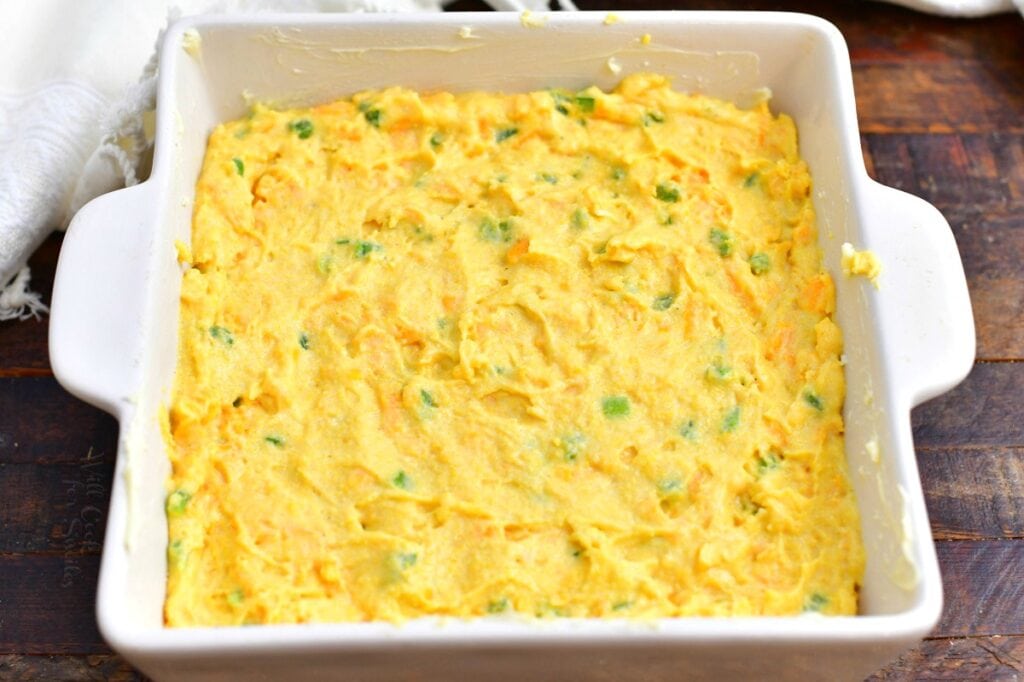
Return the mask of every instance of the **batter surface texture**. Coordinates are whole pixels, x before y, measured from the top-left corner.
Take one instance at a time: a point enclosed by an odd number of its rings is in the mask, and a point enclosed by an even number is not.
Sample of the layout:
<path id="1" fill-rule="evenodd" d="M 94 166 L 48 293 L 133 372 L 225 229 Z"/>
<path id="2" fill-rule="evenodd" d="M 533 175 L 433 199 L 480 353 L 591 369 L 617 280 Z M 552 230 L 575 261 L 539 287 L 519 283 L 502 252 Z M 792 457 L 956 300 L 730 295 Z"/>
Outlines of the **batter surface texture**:
<path id="1" fill-rule="evenodd" d="M 550 90 L 518 95 L 425 93 L 389 88 L 306 110 L 261 109 L 213 131 L 197 190 L 191 246 L 179 248 L 184 263 L 178 372 L 165 426 L 174 471 L 167 502 L 169 525 L 167 624 L 177 626 L 318 621 L 402 620 L 427 615 L 519 614 L 542 617 L 641 617 L 855 612 L 864 559 L 843 448 L 842 335 L 833 320 L 834 286 L 821 264 L 807 168 L 798 155 L 795 125 L 763 104 L 747 111 L 708 97 L 676 93 L 661 76 L 628 76 L 614 92 Z"/>

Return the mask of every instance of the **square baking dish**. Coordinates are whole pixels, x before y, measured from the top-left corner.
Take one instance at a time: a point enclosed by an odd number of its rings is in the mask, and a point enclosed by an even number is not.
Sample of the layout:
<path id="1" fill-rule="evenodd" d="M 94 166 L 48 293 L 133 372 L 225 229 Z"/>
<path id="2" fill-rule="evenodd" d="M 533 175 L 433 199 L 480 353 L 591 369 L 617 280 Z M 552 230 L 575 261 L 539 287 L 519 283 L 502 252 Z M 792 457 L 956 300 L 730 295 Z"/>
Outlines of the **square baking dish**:
<path id="1" fill-rule="evenodd" d="M 935 625 L 942 608 L 941 582 L 911 441 L 910 408 L 953 387 L 968 373 L 974 357 L 974 327 L 963 270 L 949 226 L 931 204 L 868 179 L 861 157 L 849 58 L 842 36 L 830 23 L 807 15 L 768 13 L 644 12 L 610 15 L 584 12 L 553 14 L 298 15 L 188 19 L 170 28 L 161 52 L 154 167 L 146 183 L 100 197 L 81 210 L 67 231 L 53 292 L 50 350 L 54 373 L 65 389 L 120 419 L 119 449 L 99 581 L 97 616 L 102 634 L 114 649 L 155 679 L 537 679 L 861 679 L 916 643 Z M 825 266 L 837 284 L 837 315 L 846 340 L 846 444 L 850 475 L 859 503 L 867 560 L 859 616 L 847 617 L 684 618 L 649 621 L 577 619 L 422 619 L 403 624 L 357 623 L 182 629 L 163 627 L 167 531 L 164 504 L 169 467 L 157 415 L 168 403 L 177 357 L 178 300 L 181 276 L 173 242 L 189 240 L 194 189 L 209 133 L 217 123 L 244 115 L 252 102 L 309 106 L 371 88 L 399 85 L 420 89 L 525 91 L 553 87 L 612 86 L 637 70 L 671 75 L 675 87 L 747 104 L 771 90 L 773 110 L 793 116 L 812 175 Z M 877 290 L 864 278 L 843 277 L 839 249 L 845 241 L 876 252 L 883 266 Z"/>

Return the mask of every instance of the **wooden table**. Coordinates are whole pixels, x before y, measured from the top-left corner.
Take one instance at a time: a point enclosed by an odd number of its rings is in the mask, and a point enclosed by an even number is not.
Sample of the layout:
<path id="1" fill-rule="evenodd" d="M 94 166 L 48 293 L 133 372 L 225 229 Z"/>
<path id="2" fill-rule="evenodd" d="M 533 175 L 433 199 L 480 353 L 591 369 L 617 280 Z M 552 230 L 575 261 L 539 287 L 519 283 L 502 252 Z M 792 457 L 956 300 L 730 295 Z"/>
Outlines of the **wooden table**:
<path id="1" fill-rule="evenodd" d="M 1024 89 L 1024 20 L 1012 14 L 975 21 L 938 18 L 872 2 L 706 2 L 688 3 L 698 9 L 788 9 L 820 14 L 837 24 L 847 38 L 852 56 L 864 153 L 870 173 L 882 182 L 918 194 L 939 207 L 952 224 L 968 276 L 977 325 L 978 355 L 973 372 L 958 389 L 917 409 L 913 415 L 914 438 L 944 580 L 946 603 L 941 622 L 925 643 L 874 676 L 880 679 L 1017 679 L 1024 674 L 1024 361 Z M 97 633 L 93 613 L 98 564 L 116 448 L 117 424 L 111 417 L 68 396 L 53 380 L 46 349 L 47 324 L 47 320 L 0 323 L 0 679 L 136 679 L 140 676 L 109 650 Z M 61 239 L 54 235 L 32 259 L 35 286 L 49 296 Z M 671 9 L 660 1 L 629 0 L 626 4 L 578 1 L 585 9 Z M 479 9 L 474 0 L 462 0 L 458 9 Z"/>

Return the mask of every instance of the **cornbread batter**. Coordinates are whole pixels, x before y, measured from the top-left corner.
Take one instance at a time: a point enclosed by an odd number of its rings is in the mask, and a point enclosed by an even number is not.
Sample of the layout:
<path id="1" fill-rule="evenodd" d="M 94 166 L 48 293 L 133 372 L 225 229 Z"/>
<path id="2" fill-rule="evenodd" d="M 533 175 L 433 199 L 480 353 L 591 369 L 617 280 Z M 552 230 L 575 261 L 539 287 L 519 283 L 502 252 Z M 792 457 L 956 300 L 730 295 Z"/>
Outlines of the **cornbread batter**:
<path id="1" fill-rule="evenodd" d="M 761 105 L 748 112 L 709 97 L 678 94 L 659 76 L 633 75 L 612 92 L 551 90 L 517 95 L 422 93 L 393 88 L 306 110 L 261 109 L 213 131 L 199 183 L 181 298 L 179 369 L 165 427 L 174 471 L 167 501 L 169 528 L 167 623 L 173 626 L 310 621 L 402 620 L 430 614 L 627 617 L 855 612 L 863 562 L 858 518 L 844 460 L 842 337 L 833 319 L 834 283 L 822 270 L 806 165 L 799 159 L 793 122 Z"/>
<path id="2" fill-rule="evenodd" d="M 858 251 L 851 243 L 844 243 L 841 247 L 841 267 L 845 277 L 860 276 L 866 277 L 875 287 L 879 288 L 878 279 L 881 273 L 881 265 L 876 255 L 870 251 Z"/>

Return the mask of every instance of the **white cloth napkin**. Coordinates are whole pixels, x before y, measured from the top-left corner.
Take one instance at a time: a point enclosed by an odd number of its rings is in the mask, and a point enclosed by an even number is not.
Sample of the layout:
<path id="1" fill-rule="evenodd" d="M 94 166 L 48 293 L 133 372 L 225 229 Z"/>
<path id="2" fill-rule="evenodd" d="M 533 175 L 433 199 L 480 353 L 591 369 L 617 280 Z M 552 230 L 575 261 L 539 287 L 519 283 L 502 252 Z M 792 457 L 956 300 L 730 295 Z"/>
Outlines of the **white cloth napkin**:
<path id="1" fill-rule="evenodd" d="M 53 229 L 62 229 L 82 205 L 99 194 L 137 182 L 136 171 L 140 158 L 151 143 L 144 130 L 143 114 L 154 107 L 156 71 L 155 54 L 162 33 L 169 21 L 181 16 L 226 11 L 388 11 L 439 10 L 443 0 L 123 0 L 0 0 L 0 26 L 4 29 L 0 47 L 0 301 L 0 320 L 37 316 L 47 308 L 29 288 L 28 257 Z M 1015 3 L 1024 12 L 1024 0 L 886 0 L 925 11 L 949 15 L 972 16 L 1010 10 Z M 546 0 L 487 0 L 495 9 L 546 10 Z M 564 9 L 573 9 L 572 0 L 558 0 Z"/>

